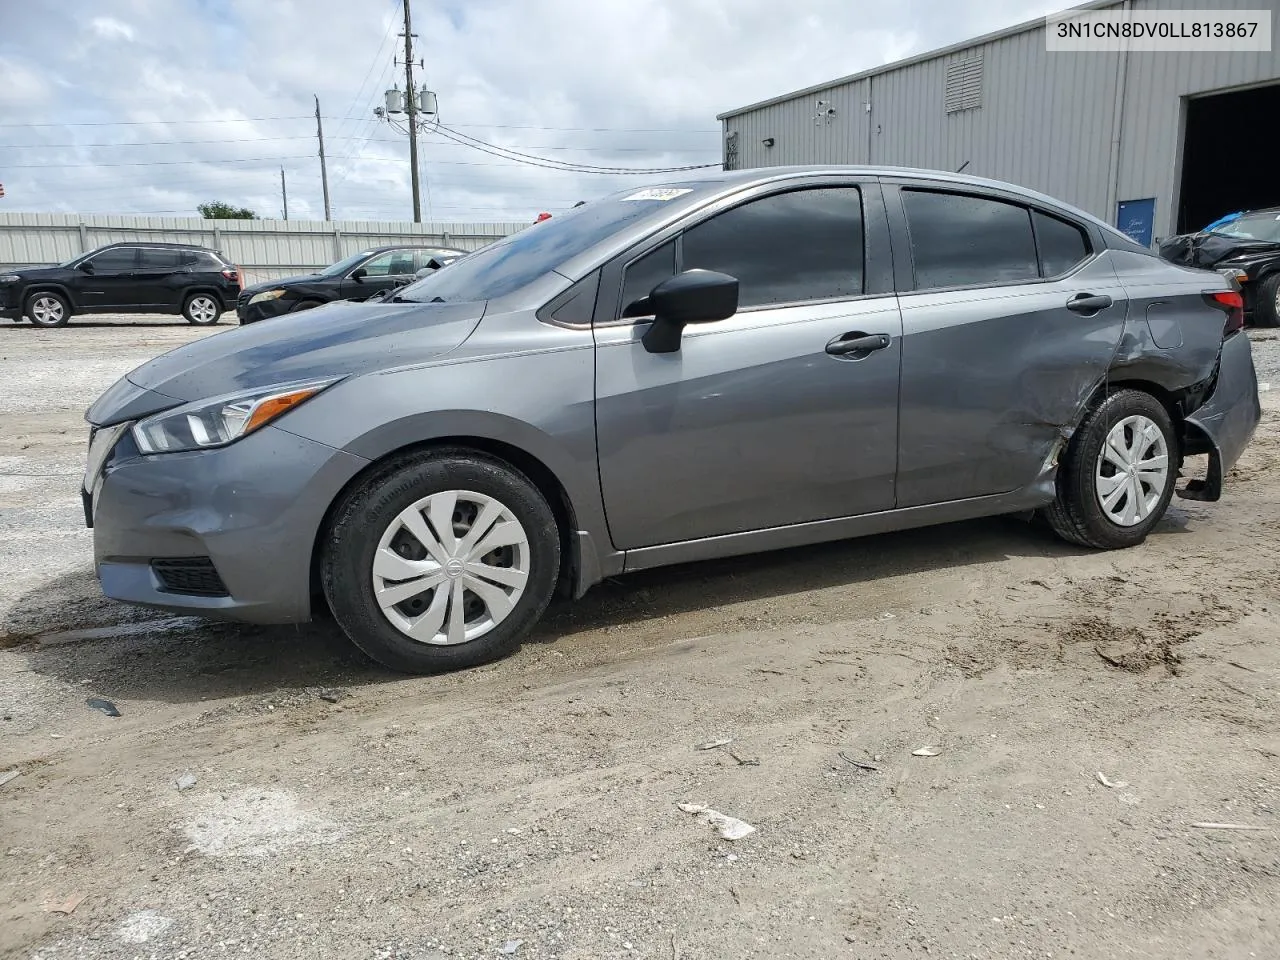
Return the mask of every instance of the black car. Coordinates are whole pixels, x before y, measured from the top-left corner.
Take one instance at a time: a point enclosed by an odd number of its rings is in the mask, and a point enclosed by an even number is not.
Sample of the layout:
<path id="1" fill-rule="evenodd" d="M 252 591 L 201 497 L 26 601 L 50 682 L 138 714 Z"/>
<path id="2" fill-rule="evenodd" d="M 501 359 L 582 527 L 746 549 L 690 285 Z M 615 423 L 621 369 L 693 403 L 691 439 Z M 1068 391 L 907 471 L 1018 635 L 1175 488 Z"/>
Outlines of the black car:
<path id="1" fill-rule="evenodd" d="M 1196 267 L 1206 267 L 1229 271 L 1242 286 L 1246 316 L 1255 326 L 1272 327 L 1280 326 L 1280 206 L 1238 214 L 1219 220 L 1200 232 L 1170 237 L 1160 243 L 1160 255 L 1170 261 Z"/>
<path id="2" fill-rule="evenodd" d="M 282 278 L 246 288 L 239 297 L 237 312 L 241 325 L 293 312 L 308 309 L 339 300 L 365 300 L 378 293 L 412 282 L 420 270 L 432 271 L 464 255 L 465 251 L 433 246 L 399 245 L 366 250 L 348 257 L 315 274 Z"/>
<path id="3" fill-rule="evenodd" d="M 180 243 L 123 242 L 108 245 L 55 266 L 17 268 L 0 274 L 0 316 L 18 321 L 24 316 L 39 327 L 63 327 L 73 314 L 111 312 L 180 314 L 194 325 L 215 325 L 224 310 L 232 308 L 240 291 L 240 271 L 215 250 Z"/>

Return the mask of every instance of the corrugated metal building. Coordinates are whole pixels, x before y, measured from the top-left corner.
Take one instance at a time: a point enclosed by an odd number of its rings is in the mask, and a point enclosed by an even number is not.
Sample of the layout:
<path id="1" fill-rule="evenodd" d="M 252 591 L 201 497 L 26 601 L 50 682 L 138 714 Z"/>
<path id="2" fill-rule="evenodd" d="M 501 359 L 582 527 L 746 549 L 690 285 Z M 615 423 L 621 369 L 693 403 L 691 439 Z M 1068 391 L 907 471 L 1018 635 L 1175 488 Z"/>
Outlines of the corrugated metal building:
<path id="1" fill-rule="evenodd" d="M 1043 18 L 997 33 L 724 113 L 725 165 L 731 169 L 804 163 L 869 164 L 941 169 L 1011 181 L 1065 200 L 1117 225 L 1142 242 L 1202 226 L 1230 211 L 1280 204 L 1280 164 L 1276 160 L 1274 129 L 1280 124 L 1280 45 L 1267 52 L 1047 52 Z M 1194 9 L 1196 4 L 1166 0 L 1103 0 L 1083 8 L 1146 11 Z M 1280 0 L 1202 0 L 1198 9 L 1270 10 L 1275 30 Z"/>

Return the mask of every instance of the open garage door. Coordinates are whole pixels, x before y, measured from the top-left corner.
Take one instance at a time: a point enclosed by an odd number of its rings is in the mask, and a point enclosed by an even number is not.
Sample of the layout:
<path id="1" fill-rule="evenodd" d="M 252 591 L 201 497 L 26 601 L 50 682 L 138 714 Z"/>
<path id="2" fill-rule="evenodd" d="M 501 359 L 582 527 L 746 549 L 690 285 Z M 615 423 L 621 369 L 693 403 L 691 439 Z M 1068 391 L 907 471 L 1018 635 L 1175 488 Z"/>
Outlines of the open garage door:
<path id="1" fill-rule="evenodd" d="M 1280 115 L 1280 83 L 1238 91 L 1190 98 L 1187 104 L 1178 215 L 1178 233 L 1197 231 L 1225 214 L 1237 211 L 1280 205 L 1280 168 L 1274 148 L 1274 126 Z"/>

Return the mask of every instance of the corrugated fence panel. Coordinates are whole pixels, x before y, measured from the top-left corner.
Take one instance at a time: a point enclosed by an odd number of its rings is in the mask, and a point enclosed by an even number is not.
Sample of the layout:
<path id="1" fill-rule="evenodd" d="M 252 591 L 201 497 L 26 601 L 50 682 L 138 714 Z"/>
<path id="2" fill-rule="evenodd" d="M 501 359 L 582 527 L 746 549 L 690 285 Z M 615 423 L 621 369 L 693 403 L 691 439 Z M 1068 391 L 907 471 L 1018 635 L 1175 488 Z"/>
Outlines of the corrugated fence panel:
<path id="1" fill-rule="evenodd" d="M 128 241 L 185 243 L 216 248 L 243 270 L 247 283 L 320 268 L 344 256 L 372 247 L 407 242 L 419 242 L 472 250 L 524 228 L 526 223 L 442 223 L 420 224 L 399 222 L 341 221 L 336 222 L 212 220 L 96 214 L 0 213 L 0 267 L 64 262 L 80 254 L 112 242 Z"/>

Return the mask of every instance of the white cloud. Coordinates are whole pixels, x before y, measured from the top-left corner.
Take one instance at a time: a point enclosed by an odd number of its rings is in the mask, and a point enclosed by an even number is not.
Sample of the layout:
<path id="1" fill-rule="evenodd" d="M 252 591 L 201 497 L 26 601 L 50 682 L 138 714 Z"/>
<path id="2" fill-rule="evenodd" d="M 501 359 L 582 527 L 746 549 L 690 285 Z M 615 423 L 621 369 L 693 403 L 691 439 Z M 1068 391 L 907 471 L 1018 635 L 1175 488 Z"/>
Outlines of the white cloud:
<path id="1" fill-rule="evenodd" d="M 89 22 L 94 33 L 99 37 L 106 40 L 115 40 L 120 39 L 132 42 L 135 37 L 134 27 L 110 17 L 95 17 Z"/>
<path id="2" fill-rule="evenodd" d="M 371 117 L 384 89 L 396 80 L 400 0 L 274 0 L 100 0 L 78 43 L 63 43 L 63 25 L 80 6 L 71 0 L 8 6 L 0 71 L 0 152 L 7 195 L 3 209 L 193 214 L 197 202 L 217 198 L 279 216 L 279 167 L 286 168 L 292 217 L 322 216 L 312 94 L 322 99 L 334 216 L 355 219 L 406 219 L 410 216 L 406 138 Z M 472 136 L 535 155 L 580 163 L 639 168 L 719 162 L 722 147 L 716 113 L 1038 16 L 1059 5 L 1045 0 L 923 0 L 894 4 L 866 0 L 661 0 L 416 0 L 414 11 L 422 78 L 439 96 L 442 121 Z M 423 139 L 424 211 L 438 220 L 530 220 L 540 210 L 556 211 L 613 189 L 665 178 L 608 176 L 553 171 L 512 163 L 432 135 Z"/>

